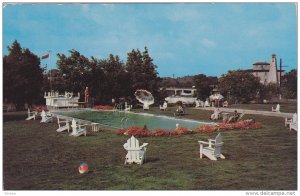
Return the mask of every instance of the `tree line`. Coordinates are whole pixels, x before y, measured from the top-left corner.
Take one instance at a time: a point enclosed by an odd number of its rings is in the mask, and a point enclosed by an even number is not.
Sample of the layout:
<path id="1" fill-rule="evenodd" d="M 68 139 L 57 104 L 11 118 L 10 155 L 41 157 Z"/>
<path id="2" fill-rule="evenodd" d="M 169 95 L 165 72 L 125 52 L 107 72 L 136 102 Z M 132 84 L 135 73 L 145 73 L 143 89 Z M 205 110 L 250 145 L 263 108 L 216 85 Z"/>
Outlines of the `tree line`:
<path id="1" fill-rule="evenodd" d="M 128 100 L 135 101 L 134 92 L 138 89 L 145 89 L 149 91 L 153 94 L 156 103 L 160 103 L 167 95 L 164 89 L 160 90 L 161 87 L 167 87 L 168 82 L 158 76 L 157 68 L 149 54 L 146 46 L 142 52 L 138 49 L 133 49 L 127 53 L 127 58 L 125 63 L 116 55 L 111 54 L 105 59 L 98 59 L 94 57 L 86 57 L 78 51 L 73 49 L 69 51 L 69 55 L 58 53 L 57 55 L 58 59 L 56 63 L 57 69 L 51 71 L 46 74 L 46 67 L 42 67 L 40 58 L 34 54 L 27 48 L 22 48 L 18 41 L 14 41 L 12 45 L 8 47 L 9 54 L 3 57 L 3 89 L 4 101 L 15 103 L 20 108 L 24 103 L 33 104 L 43 104 L 45 100 L 43 99 L 44 92 L 52 90 L 61 92 L 70 91 L 75 93 L 80 92 L 82 96 L 85 87 L 89 87 L 91 97 L 93 98 L 94 104 L 110 104 L 112 99 L 124 98 Z M 250 73 L 240 70 L 235 70 L 222 75 L 220 78 L 207 76 L 203 74 L 193 75 L 193 80 L 186 84 L 192 84 L 197 90 L 197 97 L 202 100 L 206 99 L 211 93 L 213 88 L 217 87 L 225 97 L 227 99 L 235 103 L 246 103 L 255 99 L 267 99 L 275 95 L 280 94 L 284 97 L 289 98 L 297 98 L 297 70 L 292 70 L 283 76 L 281 87 L 272 84 L 267 86 L 261 84 L 258 79 Z"/>

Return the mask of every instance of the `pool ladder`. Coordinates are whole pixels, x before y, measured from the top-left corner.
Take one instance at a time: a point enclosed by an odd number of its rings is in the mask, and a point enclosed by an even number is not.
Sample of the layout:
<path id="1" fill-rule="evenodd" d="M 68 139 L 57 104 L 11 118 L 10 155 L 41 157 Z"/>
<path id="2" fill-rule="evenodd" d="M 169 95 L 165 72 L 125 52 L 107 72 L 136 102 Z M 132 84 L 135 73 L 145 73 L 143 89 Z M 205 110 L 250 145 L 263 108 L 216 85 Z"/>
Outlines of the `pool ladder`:
<path id="1" fill-rule="evenodd" d="M 122 128 L 125 128 L 130 127 L 128 125 L 132 126 L 130 125 L 132 125 L 132 121 L 127 117 L 126 116 L 121 119 L 121 124 Z"/>
<path id="2" fill-rule="evenodd" d="M 114 111 L 122 111 L 122 105 L 120 104 L 116 104 L 113 110 Z"/>

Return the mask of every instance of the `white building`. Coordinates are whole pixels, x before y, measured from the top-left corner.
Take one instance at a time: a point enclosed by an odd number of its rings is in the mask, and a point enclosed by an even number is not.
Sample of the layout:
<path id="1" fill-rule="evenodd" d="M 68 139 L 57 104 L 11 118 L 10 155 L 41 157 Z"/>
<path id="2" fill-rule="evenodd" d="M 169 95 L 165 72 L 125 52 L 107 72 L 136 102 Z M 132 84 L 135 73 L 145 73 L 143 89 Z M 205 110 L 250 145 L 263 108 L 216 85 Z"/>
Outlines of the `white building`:
<path id="1" fill-rule="evenodd" d="M 271 60 L 271 62 L 257 62 L 253 64 L 253 69 L 248 70 L 246 71 L 252 72 L 253 75 L 259 78 L 261 83 L 265 85 L 272 83 L 277 84 L 281 83 L 280 82 L 280 78 L 283 74 L 283 70 L 278 70 L 277 65 L 277 61 L 276 56 L 277 55 L 273 54 Z"/>

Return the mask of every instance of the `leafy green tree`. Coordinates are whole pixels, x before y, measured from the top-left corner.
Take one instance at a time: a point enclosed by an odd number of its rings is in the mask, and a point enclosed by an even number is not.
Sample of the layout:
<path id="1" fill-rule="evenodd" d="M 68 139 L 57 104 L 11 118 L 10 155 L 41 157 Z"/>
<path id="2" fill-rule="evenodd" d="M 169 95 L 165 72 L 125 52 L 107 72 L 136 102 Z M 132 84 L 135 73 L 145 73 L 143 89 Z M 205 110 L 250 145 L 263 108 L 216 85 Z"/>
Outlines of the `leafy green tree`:
<path id="1" fill-rule="evenodd" d="M 45 74 L 44 79 L 43 92 L 48 92 L 52 90 L 55 91 L 62 92 L 66 91 L 66 81 L 63 76 L 60 70 L 56 69 L 50 69 L 52 70 L 48 70 L 47 74 Z"/>
<path id="2" fill-rule="evenodd" d="M 277 98 L 280 93 L 280 89 L 278 85 L 273 83 L 269 83 L 271 84 L 265 85 L 261 84 L 261 85 L 258 92 L 259 92 L 257 98 L 259 98 L 259 102 L 262 102 L 264 100 L 271 100 L 273 98 Z"/>
<path id="3" fill-rule="evenodd" d="M 11 47 L 8 47 L 9 54 L 4 56 L 3 61 L 3 88 L 4 98 L 16 104 L 18 109 L 22 107 L 26 102 L 30 105 L 34 103 L 41 101 L 42 93 L 41 91 L 43 83 L 43 70 L 40 66 L 40 60 L 38 56 L 33 54 L 28 48 L 22 49 L 20 45 L 17 41 L 14 41 Z"/>
<path id="4" fill-rule="evenodd" d="M 62 54 L 57 54 L 58 58 L 57 65 L 59 70 L 63 77 L 66 82 L 66 90 L 64 91 L 80 92 L 82 96 L 84 91 L 85 87 L 87 87 L 89 83 L 89 73 L 91 70 L 91 64 L 88 58 L 81 54 L 77 51 L 73 49 L 69 51 L 71 55 L 67 57 L 66 55 Z"/>
<path id="5" fill-rule="evenodd" d="M 97 58 L 91 57 L 90 63 L 91 65 L 91 69 L 88 73 L 87 71 L 88 83 L 88 85 L 90 93 L 90 96 L 94 98 L 95 104 L 99 104 L 105 101 L 106 99 L 105 95 L 106 95 L 107 88 L 105 88 L 105 75 L 103 69 L 103 62 L 104 61 L 100 60 L 95 59 Z"/>
<path id="6" fill-rule="evenodd" d="M 210 77 L 212 76 L 207 77 L 207 76 L 203 74 L 199 74 L 195 76 L 194 77 L 194 83 L 197 90 L 197 98 L 204 100 L 210 96 L 211 92 L 213 89 L 218 83 L 218 78 L 216 77 Z"/>
<path id="7" fill-rule="evenodd" d="M 139 89 L 143 89 L 147 90 L 152 93 L 154 97 L 157 97 L 158 93 L 158 85 L 159 83 L 158 74 L 156 70 L 157 66 L 153 64 L 153 60 L 149 55 L 147 47 L 145 47 L 143 53 L 141 53 L 138 49 L 136 50 L 133 49 L 130 53 L 127 54 L 126 70 L 129 76 L 130 81 L 131 85 L 130 94 L 132 94 L 133 95 L 135 91 Z"/>
<path id="8" fill-rule="evenodd" d="M 219 79 L 219 83 L 218 87 L 222 95 L 223 95 L 230 101 L 234 103 L 247 103 L 252 100 L 256 98 L 258 93 L 261 86 L 258 78 L 251 74 L 251 73 L 240 70 L 235 70 L 237 71 L 229 71 L 226 75 L 222 75 Z"/>
<path id="9" fill-rule="evenodd" d="M 297 97 L 297 70 L 295 69 L 293 69 L 282 77 L 282 85 L 281 83 L 282 89 L 282 93 L 283 97 L 292 99 L 296 99 Z"/>
<path id="10" fill-rule="evenodd" d="M 126 71 L 125 69 L 125 65 L 124 64 L 117 55 L 115 56 L 111 54 L 110 54 L 108 59 L 104 60 L 102 60 L 102 65 L 105 77 L 106 98 L 107 100 L 111 100 L 112 98 L 116 98 L 125 97 L 129 96 L 130 83 L 129 76 Z"/>

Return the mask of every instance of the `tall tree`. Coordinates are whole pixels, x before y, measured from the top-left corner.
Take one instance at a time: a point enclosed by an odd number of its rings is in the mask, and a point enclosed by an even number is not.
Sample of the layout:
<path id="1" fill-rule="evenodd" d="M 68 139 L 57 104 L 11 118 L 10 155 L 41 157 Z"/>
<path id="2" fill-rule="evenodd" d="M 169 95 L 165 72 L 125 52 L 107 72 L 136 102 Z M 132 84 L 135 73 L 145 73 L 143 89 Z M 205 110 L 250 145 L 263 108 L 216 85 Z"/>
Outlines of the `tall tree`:
<path id="1" fill-rule="evenodd" d="M 126 72 L 124 63 L 122 62 L 121 61 L 118 55 L 114 56 L 115 55 L 110 54 L 108 59 L 102 61 L 103 70 L 105 75 L 105 85 L 107 90 L 106 91 L 106 97 L 111 100 L 113 98 L 127 97 L 129 95 L 130 83 L 127 72 Z"/>
<path id="2" fill-rule="evenodd" d="M 210 96 L 211 92 L 213 89 L 218 83 L 218 78 L 216 77 L 210 77 L 212 76 L 207 77 L 207 76 L 203 74 L 199 74 L 199 75 L 194 76 L 194 83 L 197 90 L 197 97 L 202 100 L 204 100 Z"/>
<path id="3" fill-rule="evenodd" d="M 38 56 L 33 54 L 28 48 L 22 49 L 20 44 L 15 40 L 10 48 L 8 47 L 9 54 L 4 56 L 3 61 L 3 88 L 4 98 L 15 103 L 19 109 L 25 103 L 31 104 L 39 102 L 41 99 L 42 94 L 41 90 L 43 83 L 43 70 L 40 66 L 40 60 Z"/>
<path id="4" fill-rule="evenodd" d="M 130 91 L 132 95 L 137 89 L 144 89 L 150 91 L 154 96 L 155 97 L 158 93 L 158 82 L 159 84 L 158 74 L 156 70 L 157 66 L 153 64 L 153 60 L 149 55 L 147 47 L 145 47 L 143 53 L 141 53 L 138 49 L 136 50 L 133 49 L 130 53 L 127 54 L 126 70 L 127 70 L 130 79 L 131 85 L 131 89 Z"/>
<path id="5" fill-rule="evenodd" d="M 66 82 L 66 91 L 73 91 L 74 93 L 79 92 L 83 95 L 84 88 L 88 86 L 89 82 L 89 76 L 88 74 L 91 70 L 91 64 L 88 58 L 81 54 L 77 51 L 73 49 L 69 51 L 71 55 L 67 57 L 66 55 L 62 54 L 57 54 L 58 58 L 57 65 L 60 72 L 64 78 Z"/>
<path id="6" fill-rule="evenodd" d="M 95 99 L 95 104 L 98 104 L 102 102 L 107 99 L 106 98 L 105 96 L 107 93 L 107 88 L 105 88 L 105 75 L 103 69 L 103 61 L 101 60 L 99 60 L 93 57 L 92 56 L 90 61 L 91 65 L 91 69 L 90 72 L 87 73 L 88 78 L 89 78 L 88 82 L 88 86 L 90 91 L 90 95 Z"/>
<path id="7" fill-rule="evenodd" d="M 219 80 L 219 84 L 218 87 L 221 93 L 222 94 L 233 103 L 246 103 L 256 98 L 259 91 L 261 85 L 260 84 L 259 79 L 251 74 L 251 73 L 240 70 L 235 70 L 237 71 L 229 71 L 226 75 L 222 75 Z"/>
<path id="8" fill-rule="evenodd" d="M 259 99 L 258 102 L 263 102 L 263 100 L 271 100 L 273 98 L 278 98 L 279 93 L 280 95 L 281 90 L 278 85 L 274 83 L 272 83 L 265 85 L 261 84 L 258 93 L 259 91 L 257 98 Z"/>
<path id="9" fill-rule="evenodd" d="M 292 99 L 296 99 L 297 97 L 297 71 L 298 70 L 294 69 L 284 75 L 282 78 L 282 91 L 283 97 Z"/>

